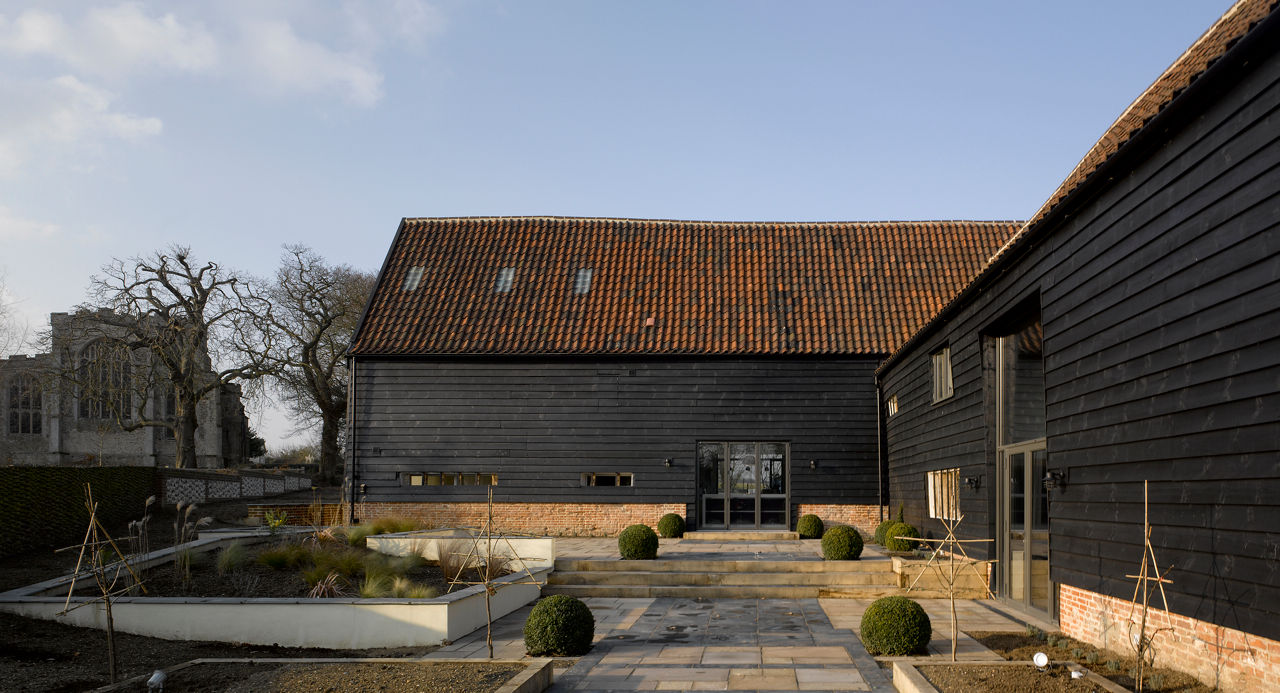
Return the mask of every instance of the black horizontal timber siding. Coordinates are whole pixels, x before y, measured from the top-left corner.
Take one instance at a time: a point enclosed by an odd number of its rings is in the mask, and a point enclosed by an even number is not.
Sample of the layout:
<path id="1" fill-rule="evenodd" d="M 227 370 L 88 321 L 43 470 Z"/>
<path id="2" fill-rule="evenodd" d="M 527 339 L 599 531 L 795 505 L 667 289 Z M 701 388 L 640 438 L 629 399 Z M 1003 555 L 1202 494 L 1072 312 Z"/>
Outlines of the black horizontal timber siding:
<path id="1" fill-rule="evenodd" d="M 925 518 L 925 472 L 959 466 L 962 476 L 984 476 L 981 490 L 961 489 L 964 537 L 995 537 L 994 364 L 991 337 L 1017 307 L 1039 301 L 1044 332 L 1048 466 L 1067 472 L 1067 486 L 1052 493 L 1050 515 L 1052 579 L 1127 600 L 1133 593 L 1132 575 L 1142 558 L 1143 480 L 1150 480 L 1150 517 L 1157 560 L 1170 567 L 1169 605 L 1179 613 L 1274 639 L 1280 636 L 1280 368 L 1280 63 L 1273 52 L 1236 75 L 1234 85 L 1199 106 L 1074 209 L 918 345 L 880 374 L 883 395 L 898 397 L 899 413 L 886 421 L 891 504 L 904 503 L 907 519 L 937 534 L 940 526 Z M 955 397 L 932 404 L 929 354 L 943 342 L 952 347 Z"/>
<path id="2" fill-rule="evenodd" d="M 791 443 L 791 502 L 873 504 L 878 502 L 876 405 L 873 373 L 878 359 L 662 359 L 629 361 L 558 358 L 540 359 L 360 359 L 356 363 L 353 435 L 358 481 L 366 486 L 365 501 L 415 502 L 484 500 L 484 487 L 412 487 L 403 484 L 405 474 L 430 471 L 497 473 L 495 500 L 505 502 L 696 503 L 695 451 L 698 441 L 778 441 Z M 633 473 L 632 487 L 582 487 L 582 473 Z"/>

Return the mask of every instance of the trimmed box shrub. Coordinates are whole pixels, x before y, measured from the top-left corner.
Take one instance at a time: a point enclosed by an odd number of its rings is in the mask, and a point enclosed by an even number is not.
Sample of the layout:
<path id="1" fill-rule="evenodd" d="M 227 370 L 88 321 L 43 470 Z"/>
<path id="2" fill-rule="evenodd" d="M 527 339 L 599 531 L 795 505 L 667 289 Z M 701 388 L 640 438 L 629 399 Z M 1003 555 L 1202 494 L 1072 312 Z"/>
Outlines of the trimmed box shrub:
<path id="1" fill-rule="evenodd" d="M 686 528 L 686 523 L 683 517 L 674 513 L 669 513 L 662 516 L 658 523 L 658 531 L 661 537 L 666 538 L 679 538 L 683 536 Z"/>
<path id="2" fill-rule="evenodd" d="M 628 560 L 650 560 L 656 558 L 659 543 L 657 534 L 647 525 L 637 524 L 630 526 L 623 530 L 619 537 L 618 544 L 621 557 Z"/>
<path id="3" fill-rule="evenodd" d="M 874 531 L 873 542 L 879 545 L 883 546 L 885 541 L 886 533 L 889 527 L 899 522 L 897 519 L 888 519 L 878 525 Z"/>
<path id="4" fill-rule="evenodd" d="M 855 560 L 859 558 L 863 550 L 864 542 L 859 532 L 853 527 L 841 525 L 831 527 L 822 537 L 821 544 L 824 560 Z"/>
<path id="5" fill-rule="evenodd" d="M 579 656 L 587 653 L 591 647 L 594 634 L 594 618 L 589 609 L 580 599 L 566 595 L 553 595 L 538 602 L 531 611 L 523 630 L 527 653 L 532 656 Z"/>
<path id="6" fill-rule="evenodd" d="M 860 637 L 869 654 L 899 656 L 924 653 L 931 638 L 931 622 L 925 611 L 917 602 L 902 596 L 891 596 L 876 600 L 863 614 L 860 627 Z"/>
<path id="7" fill-rule="evenodd" d="M 811 514 L 807 514 L 800 517 L 797 523 L 797 531 L 801 539 L 813 539 L 822 538 L 824 534 L 824 523 L 818 516 Z"/>
<path id="8" fill-rule="evenodd" d="M 900 522 L 896 522 L 886 529 L 885 535 L 884 546 L 886 550 L 896 552 L 908 552 L 913 550 L 916 546 L 917 542 L 913 542 L 908 540 L 894 538 L 897 537 L 920 537 L 919 533 L 917 529 L 908 524 Z"/>

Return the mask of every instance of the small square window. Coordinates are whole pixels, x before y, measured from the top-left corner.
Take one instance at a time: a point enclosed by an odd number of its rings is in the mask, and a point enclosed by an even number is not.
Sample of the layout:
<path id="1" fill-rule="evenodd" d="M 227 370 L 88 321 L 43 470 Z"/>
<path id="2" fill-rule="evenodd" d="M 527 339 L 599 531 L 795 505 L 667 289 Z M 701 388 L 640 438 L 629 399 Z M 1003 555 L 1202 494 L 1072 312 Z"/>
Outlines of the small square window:
<path id="1" fill-rule="evenodd" d="M 888 418 L 896 415 L 899 409 L 896 395 L 889 398 L 886 405 Z"/>
<path id="2" fill-rule="evenodd" d="M 412 291 L 418 288 L 424 271 L 424 266 L 412 266 L 406 273 L 402 287 L 403 291 Z"/>
<path id="3" fill-rule="evenodd" d="M 442 476 L 441 485 L 446 486 L 451 486 L 458 485 L 457 474 L 453 473 L 443 473 Z"/>
<path id="4" fill-rule="evenodd" d="M 574 286 L 574 294 L 584 294 L 588 293 L 590 289 L 593 269 L 589 268 L 581 268 L 577 270 Z"/>
<path id="5" fill-rule="evenodd" d="M 951 358 L 949 346 L 945 346 L 932 354 L 932 401 L 936 403 L 951 397 L 954 392 L 953 387 Z"/>
<path id="6" fill-rule="evenodd" d="M 426 474 L 426 486 L 438 486 L 442 485 L 442 478 L 440 473 L 436 472 Z"/>
<path id="7" fill-rule="evenodd" d="M 410 486 L 420 486 L 424 485 L 424 474 L 410 474 L 408 477 Z"/>
<path id="8" fill-rule="evenodd" d="M 459 485 L 477 485 L 478 481 L 478 474 L 467 473 L 459 475 Z"/>
<path id="9" fill-rule="evenodd" d="M 513 289 L 514 283 L 515 267 L 507 267 L 500 270 L 496 281 L 494 291 L 497 293 L 505 293 L 509 292 Z"/>
<path id="10" fill-rule="evenodd" d="M 496 474 L 479 474 L 479 481 L 480 485 L 491 486 L 497 486 L 497 478 Z"/>

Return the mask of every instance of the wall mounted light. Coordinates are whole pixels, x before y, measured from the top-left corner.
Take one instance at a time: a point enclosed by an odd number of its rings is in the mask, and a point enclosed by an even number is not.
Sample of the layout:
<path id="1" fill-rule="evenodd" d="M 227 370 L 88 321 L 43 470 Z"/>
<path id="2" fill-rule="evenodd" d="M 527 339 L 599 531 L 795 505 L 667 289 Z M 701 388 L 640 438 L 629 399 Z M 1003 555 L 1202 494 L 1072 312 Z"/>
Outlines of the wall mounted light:
<path id="1" fill-rule="evenodd" d="M 980 489 L 982 484 L 982 475 L 972 476 L 964 478 L 964 483 L 967 489 L 976 491 Z"/>
<path id="2" fill-rule="evenodd" d="M 367 492 L 367 484 L 362 483 L 361 485 L 360 483 L 360 491 L 362 494 Z"/>
<path id="3" fill-rule="evenodd" d="M 816 469 L 816 460 L 810 458 L 809 463 L 809 467 L 812 471 Z"/>
<path id="4" fill-rule="evenodd" d="M 668 468 L 672 467 L 673 462 L 671 458 L 667 458 L 665 459 L 664 460 L 664 466 Z"/>
<path id="5" fill-rule="evenodd" d="M 1067 484 L 1067 474 L 1061 470 L 1049 470 L 1043 479 L 1044 488 L 1048 490 L 1055 490 L 1064 488 Z"/>

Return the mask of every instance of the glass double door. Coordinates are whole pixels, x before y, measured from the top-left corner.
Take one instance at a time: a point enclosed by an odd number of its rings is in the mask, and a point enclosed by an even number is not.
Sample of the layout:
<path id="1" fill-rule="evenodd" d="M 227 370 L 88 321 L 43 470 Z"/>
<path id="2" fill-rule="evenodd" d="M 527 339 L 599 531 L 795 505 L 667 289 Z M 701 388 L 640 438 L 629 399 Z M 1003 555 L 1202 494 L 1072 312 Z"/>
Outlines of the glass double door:
<path id="1" fill-rule="evenodd" d="M 699 490 L 701 529 L 754 528 L 788 528 L 787 474 L 789 455 L 788 444 L 775 442 L 703 442 L 698 444 Z"/>
<path id="2" fill-rule="evenodd" d="M 1052 589 L 1049 570 L 1049 495 L 1043 483 L 1046 473 L 1046 442 L 1041 440 L 1002 447 L 1000 456 L 999 553 L 999 593 L 1002 598 L 1042 611 L 1052 613 Z"/>

